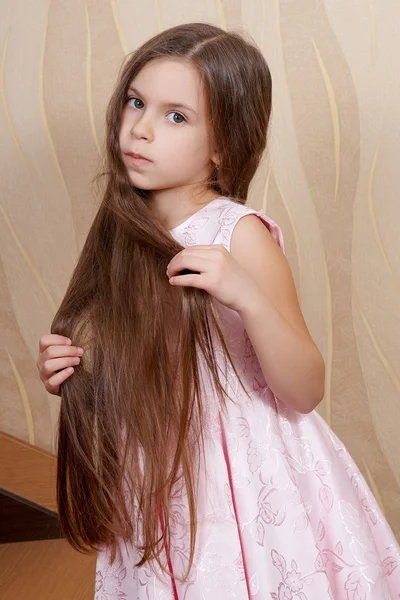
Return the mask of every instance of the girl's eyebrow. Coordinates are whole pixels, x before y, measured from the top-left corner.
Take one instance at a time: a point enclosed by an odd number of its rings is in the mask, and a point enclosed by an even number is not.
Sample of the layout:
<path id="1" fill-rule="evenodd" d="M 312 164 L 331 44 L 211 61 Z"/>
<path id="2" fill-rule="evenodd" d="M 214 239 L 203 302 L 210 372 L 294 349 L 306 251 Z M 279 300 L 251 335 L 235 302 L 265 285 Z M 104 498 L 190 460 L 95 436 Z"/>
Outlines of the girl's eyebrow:
<path id="1" fill-rule="evenodd" d="M 182 108 L 190 111 L 197 115 L 196 111 L 192 108 L 187 105 L 177 102 L 167 102 L 169 103 L 164 103 L 163 106 L 170 108 Z M 128 92 L 132 92 L 143 98 L 145 97 L 137 90 L 131 86 L 128 91 Z"/>

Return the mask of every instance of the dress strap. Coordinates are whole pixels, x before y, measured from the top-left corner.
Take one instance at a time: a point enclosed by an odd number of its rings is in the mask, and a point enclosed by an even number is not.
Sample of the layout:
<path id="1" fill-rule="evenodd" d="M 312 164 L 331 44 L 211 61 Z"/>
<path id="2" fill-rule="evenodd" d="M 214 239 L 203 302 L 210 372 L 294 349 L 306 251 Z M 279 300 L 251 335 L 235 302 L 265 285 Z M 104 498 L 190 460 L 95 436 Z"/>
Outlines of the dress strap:
<path id="1" fill-rule="evenodd" d="M 237 202 L 229 201 L 222 210 L 219 216 L 219 221 L 220 227 L 216 237 L 214 243 L 223 245 L 229 252 L 230 250 L 232 234 L 235 227 L 239 220 L 243 217 L 255 213 L 268 229 L 276 242 L 279 245 L 283 252 L 285 252 L 283 233 L 278 225 L 270 218 L 262 213 L 262 212 Z"/>

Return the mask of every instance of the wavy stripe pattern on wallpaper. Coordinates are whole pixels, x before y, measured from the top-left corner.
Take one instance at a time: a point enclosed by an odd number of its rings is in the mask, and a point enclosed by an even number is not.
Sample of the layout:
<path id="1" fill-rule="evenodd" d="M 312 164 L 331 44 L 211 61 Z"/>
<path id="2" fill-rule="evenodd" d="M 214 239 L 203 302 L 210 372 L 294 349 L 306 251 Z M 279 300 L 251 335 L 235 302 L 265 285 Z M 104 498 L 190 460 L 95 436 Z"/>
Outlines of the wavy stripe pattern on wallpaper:
<path id="1" fill-rule="evenodd" d="M 269 61 L 274 83 L 273 115 L 267 152 L 251 188 L 249 204 L 264 211 L 283 227 L 288 255 L 306 321 L 326 361 L 326 396 L 318 409 L 352 453 L 400 541 L 400 455 L 398 442 L 400 421 L 400 266 L 398 181 L 400 148 L 400 3 L 396 0 L 190 0 L 156 0 L 146 3 L 133 0 L 44 0 L 34 3 L 23 0 L 2 0 L 0 24 L 0 229 L 1 367 L 0 426 L 3 431 L 54 452 L 59 399 L 47 394 L 39 380 L 36 365 L 39 336 L 48 331 L 96 209 L 95 189 L 90 184 L 104 138 L 104 113 L 119 68 L 126 54 L 158 31 L 182 22 L 203 21 L 243 32 L 257 43 Z"/>

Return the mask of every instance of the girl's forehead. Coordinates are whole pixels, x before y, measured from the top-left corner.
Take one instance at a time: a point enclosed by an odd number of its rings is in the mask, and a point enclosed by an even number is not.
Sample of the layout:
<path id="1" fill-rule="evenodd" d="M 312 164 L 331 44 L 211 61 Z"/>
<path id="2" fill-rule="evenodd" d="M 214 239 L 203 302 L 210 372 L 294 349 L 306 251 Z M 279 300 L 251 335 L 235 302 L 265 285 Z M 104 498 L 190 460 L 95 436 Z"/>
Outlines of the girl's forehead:
<path id="1" fill-rule="evenodd" d="M 172 102 L 180 100 L 184 97 L 188 102 L 191 100 L 198 103 L 204 99 L 204 86 L 200 74 L 195 66 L 188 60 L 165 57 L 154 59 L 145 65 L 135 77 L 131 81 L 130 86 L 141 92 L 143 96 L 149 95 L 149 100 L 156 100 L 161 99 Z"/>

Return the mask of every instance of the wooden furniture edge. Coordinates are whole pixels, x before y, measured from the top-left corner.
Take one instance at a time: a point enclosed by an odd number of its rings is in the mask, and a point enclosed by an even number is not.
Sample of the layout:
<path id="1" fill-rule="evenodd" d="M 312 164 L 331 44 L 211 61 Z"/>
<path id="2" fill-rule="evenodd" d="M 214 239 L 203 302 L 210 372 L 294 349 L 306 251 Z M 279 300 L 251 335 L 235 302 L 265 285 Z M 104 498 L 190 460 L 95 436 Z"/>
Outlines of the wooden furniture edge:
<path id="1" fill-rule="evenodd" d="M 49 452 L 4 432 L 0 432 L 0 486 L 11 493 L 26 499 L 51 511 L 57 512 L 56 495 L 56 475 L 57 457 Z"/>

